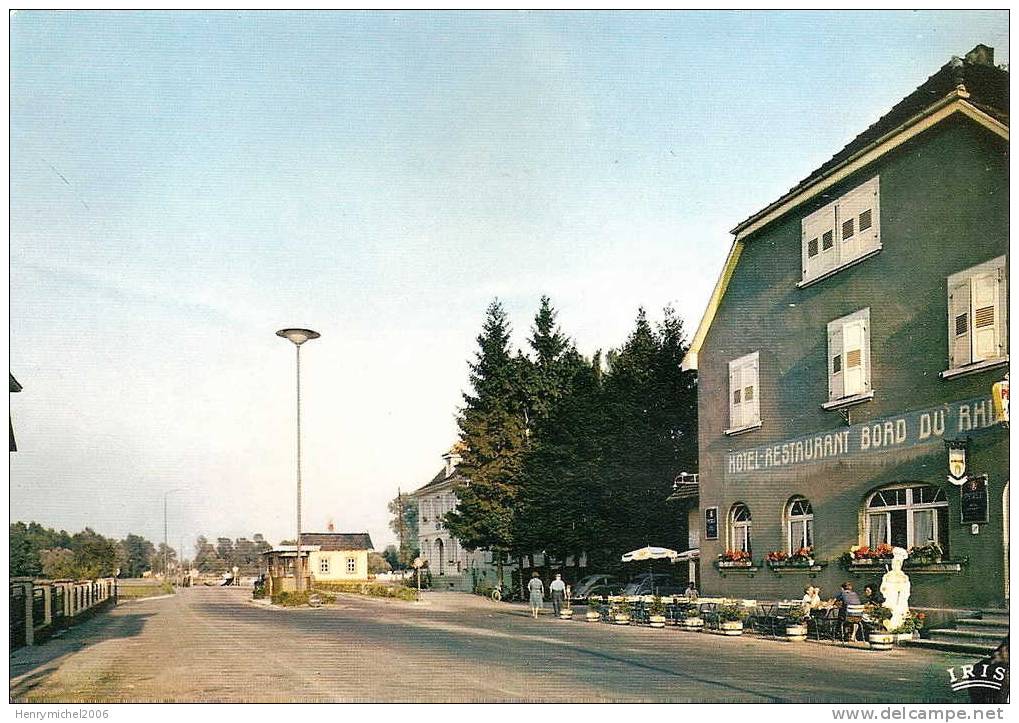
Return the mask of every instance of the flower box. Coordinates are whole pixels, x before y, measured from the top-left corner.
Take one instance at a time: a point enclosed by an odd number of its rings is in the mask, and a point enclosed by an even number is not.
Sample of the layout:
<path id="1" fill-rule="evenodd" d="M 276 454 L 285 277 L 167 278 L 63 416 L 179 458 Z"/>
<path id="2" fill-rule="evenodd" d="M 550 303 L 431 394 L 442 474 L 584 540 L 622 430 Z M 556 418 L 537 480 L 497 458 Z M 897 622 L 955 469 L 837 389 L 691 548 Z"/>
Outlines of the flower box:
<path id="1" fill-rule="evenodd" d="M 719 560 L 717 564 L 719 568 L 726 568 L 730 569 L 735 568 L 742 568 L 744 569 L 753 567 L 753 562 L 749 560 L 731 561 L 733 560 Z"/>
<path id="2" fill-rule="evenodd" d="M 702 630 L 704 626 L 704 620 L 699 617 L 688 617 L 684 619 L 683 624 L 685 630 L 697 632 Z"/>
<path id="3" fill-rule="evenodd" d="M 662 615 L 651 615 L 649 618 L 649 623 L 650 627 L 655 628 L 664 628 L 666 623 L 666 618 Z"/>
<path id="4" fill-rule="evenodd" d="M 740 636 L 743 632 L 743 621 L 722 621 L 720 624 L 720 629 L 723 634 L 729 636 Z"/>

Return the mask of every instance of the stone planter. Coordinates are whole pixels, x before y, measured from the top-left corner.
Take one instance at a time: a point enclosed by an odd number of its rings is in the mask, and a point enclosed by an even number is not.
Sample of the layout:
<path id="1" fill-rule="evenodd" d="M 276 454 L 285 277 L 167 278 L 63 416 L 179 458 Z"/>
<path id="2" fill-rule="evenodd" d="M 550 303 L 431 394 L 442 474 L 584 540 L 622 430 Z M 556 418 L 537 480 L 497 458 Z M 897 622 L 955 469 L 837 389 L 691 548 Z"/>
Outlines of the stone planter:
<path id="1" fill-rule="evenodd" d="M 795 624 L 791 625 L 787 625 L 785 629 L 785 636 L 787 641 L 793 642 L 797 642 L 806 640 L 807 634 L 807 629 L 806 625 L 800 624 Z"/>
<path id="2" fill-rule="evenodd" d="M 742 621 L 721 621 L 720 626 L 721 631 L 724 635 L 731 636 L 740 636 L 743 632 L 743 625 Z"/>
<path id="3" fill-rule="evenodd" d="M 655 628 L 664 628 L 666 623 L 666 618 L 662 615 L 651 615 L 649 618 L 649 623 L 650 627 Z"/>
<path id="4" fill-rule="evenodd" d="M 615 614 L 614 617 L 614 623 L 618 625 L 628 625 L 630 621 L 630 616 L 627 614 Z"/>
<path id="5" fill-rule="evenodd" d="M 573 609 L 563 609 L 560 611 L 559 618 L 566 620 L 572 620 L 573 614 Z"/>
<path id="6" fill-rule="evenodd" d="M 914 633 L 910 632 L 906 632 L 904 633 L 900 633 L 894 634 L 894 637 L 897 642 L 909 641 L 914 639 Z"/>
<path id="7" fill-rule="evenodd" d="M 587 622 L 596 622 L 600 621 L 601 617 L 600 613 L 596 610 L 587 610 L 585 617 Z"/>
<path id="8" fill-rule="evenodd" d="M 698 617 L 686 617 L 682 624 L 684 629 L 691 631 L 698 632 L 702 630 L 704 626 L 704 622 L 702 618 Z"/>
<path id="9" fill-rule="evenodd" d="M 884 651 L 891 650 L 896 639 L 896 635 L 889 633 L 872 633 L 869 634 L 868 639 L 871 649 Z"/>

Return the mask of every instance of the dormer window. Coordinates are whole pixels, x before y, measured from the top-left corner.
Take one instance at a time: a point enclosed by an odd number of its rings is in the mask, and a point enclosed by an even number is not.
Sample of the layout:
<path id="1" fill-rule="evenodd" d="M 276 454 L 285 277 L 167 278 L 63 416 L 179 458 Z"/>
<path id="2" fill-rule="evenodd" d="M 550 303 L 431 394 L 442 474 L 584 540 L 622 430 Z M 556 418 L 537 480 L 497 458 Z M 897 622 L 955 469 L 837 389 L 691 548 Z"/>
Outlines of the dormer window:
<path id="1" fill-rule="evenodd" d="M 802 243 L 802 280 L 798 285 L 802 287 L 826 277 L 875 253 L 880 250 L 879 177 L 875 177 L 852 190 L 837 200 L 819 209 L 803 219 L 801 223 Z"/>

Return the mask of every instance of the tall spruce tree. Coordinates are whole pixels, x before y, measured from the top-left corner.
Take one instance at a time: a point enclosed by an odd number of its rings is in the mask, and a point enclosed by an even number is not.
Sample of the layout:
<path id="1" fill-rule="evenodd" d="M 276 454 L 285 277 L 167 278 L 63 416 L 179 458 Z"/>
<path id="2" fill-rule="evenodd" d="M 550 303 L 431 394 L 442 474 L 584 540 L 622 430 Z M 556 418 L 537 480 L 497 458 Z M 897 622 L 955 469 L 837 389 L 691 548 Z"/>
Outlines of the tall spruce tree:
<path id="1" fill-rule="evenodd" d="M 482 332 L 478 338 L 479 349 L 470 368 L 471 393 L 464 393 L 465 405 L 458 420 L 461 438 L 465 448 L 459 469 L 467 481 L 456 485 L 459 507 L 445 516 L 445 525 L 467 550 L 483 548 L 493 551 L 499 560 L 514 548 L 513 521 L 519 486 L 519 471 L 527 441 L 528 412 L 522 390 L 523 364 L 509 352 L 510 327 L 506 313 L 500 302 L 496 299 L 488 307 Z"/>

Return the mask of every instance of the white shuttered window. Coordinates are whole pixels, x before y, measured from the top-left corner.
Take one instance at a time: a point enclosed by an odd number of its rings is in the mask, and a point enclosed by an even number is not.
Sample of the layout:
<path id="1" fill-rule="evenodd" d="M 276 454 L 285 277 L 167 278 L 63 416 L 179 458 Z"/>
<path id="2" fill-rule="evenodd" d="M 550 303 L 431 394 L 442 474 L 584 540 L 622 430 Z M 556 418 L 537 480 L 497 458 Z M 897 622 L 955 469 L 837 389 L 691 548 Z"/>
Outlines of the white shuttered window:
<path id="1" fill-rule="evenodd" d="M 880 229 L 879 177 L 874 177 L 833 202 L 804 217 L 801 223 L 802 247 L 802 276 L 801 285 L 808 283 L 872 253 L 881 248 Z"/>
<path id="2" fill-rule="evenodd" d="M 1004 358 L 1008 354 L 1007 337 L 1007 280 L 1005 272 L 1005 257 L 1002 256 L 952 276 L 948 278 L 948 335 L 949 369 L 958 369 L 973 364 Z"/>
<path id="3" fill-rule="evenodd" d="M 726 432 L 732 432 L 760 425 L 759 386 L 759 351 L 729 362 L 729 383 L 730 429 Z"/>
<path id="4" fill-rule="evenodd" d="M 870 348 L 870 324 L 869 307 L 852 314 L 830 322 L 827 329 L 828 339 L 828 367 L 829 401 L 867 394 L 872 390 Z"/>

